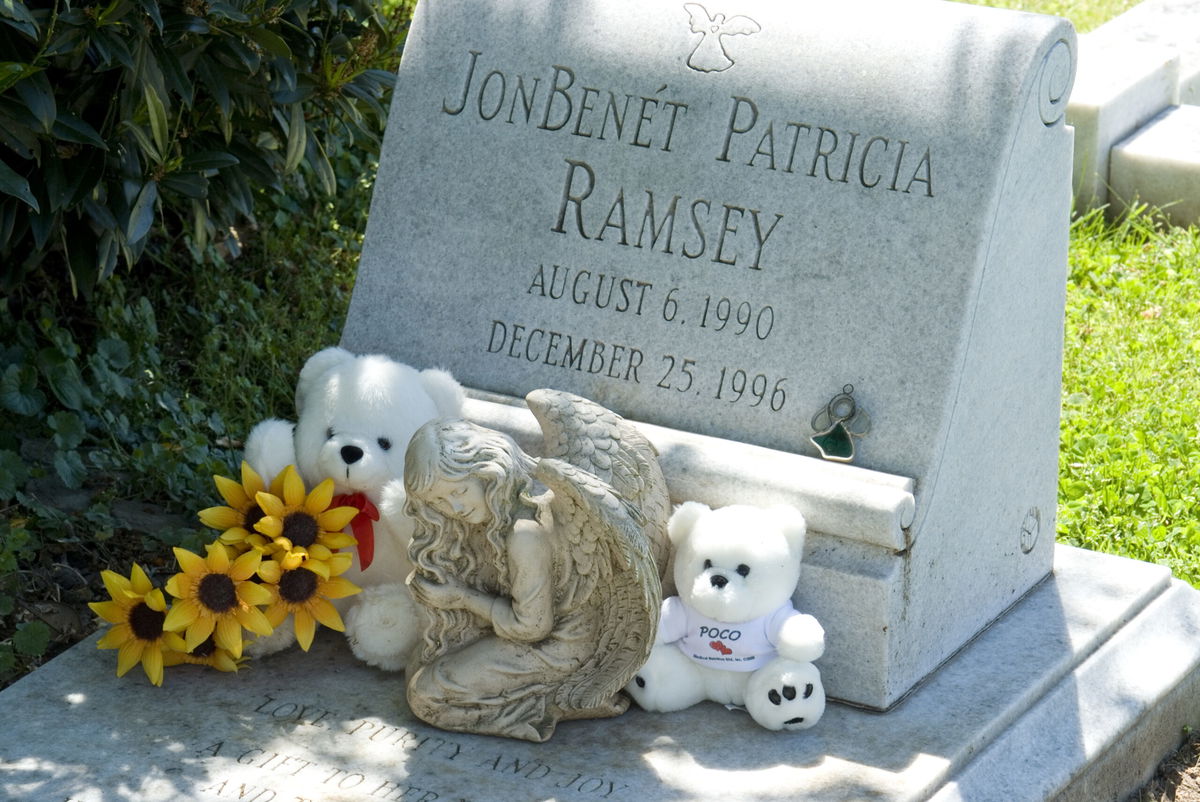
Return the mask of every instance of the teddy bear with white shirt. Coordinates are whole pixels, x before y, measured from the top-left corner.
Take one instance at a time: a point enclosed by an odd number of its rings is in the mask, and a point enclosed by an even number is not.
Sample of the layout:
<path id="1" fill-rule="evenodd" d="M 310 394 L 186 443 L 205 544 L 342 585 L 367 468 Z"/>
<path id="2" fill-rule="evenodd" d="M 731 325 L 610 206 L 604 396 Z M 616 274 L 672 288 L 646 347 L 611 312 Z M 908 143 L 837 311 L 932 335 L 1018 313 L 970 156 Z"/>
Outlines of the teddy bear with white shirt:
<path id="1" fill-rule="evenodd" d="M 419 370 L 381 355 L 356 355 L 340 347 L 328 347 L 311 356 L 300 371 L 295 395 L 297 422 L 273 419 L 260 422 L 247 437 L 245 459 L 267 481 L 293 463 L 309 489 L 327 478 L 333 478 L 335 491 L 333 506 L 352 505 L 361 510 L 347 529 L 357 540 L 355 560 L 343 577 L 364 589 L 362 593 L 334 601 L 343 617 L 351 650 L 364 662 L 389 670 L 402 670 L 422 627 L 405 581 L 412 568 L 407 551 L 414 523 L 404 514 L 403 466 L 407 444 L 418 427 L 435 418 L 460 416 L 463 400 L 462 386 L 446 372 L 438 369 Z M 290 619 L 272 635 L 253 642 L 246 651 L 261 658 L 294 643 Z"/>
<path id="2" fill-rule="evenodd" d="M 646 710 L 666 712 L 684 709 L 704 700 L 745 708 L 757 723 L 770 730 L 802 730 L 815 725 L 825 710 L 825 695 L 818 669 L 811 663 L 824 653 L 824 630 L 814 617 L 796 611 L 791 600 L 799 579 L 806 528 L 803 516 L 793 507 L 783 505 L 769 508 L 733 505 L 714 510 L 699 502 L 684 502 L 671 517 L 667 530 L 675 550 L 674 577 L 679 595 L 664 599 L 656 642 L 646 664 L 625 689 Z"/>

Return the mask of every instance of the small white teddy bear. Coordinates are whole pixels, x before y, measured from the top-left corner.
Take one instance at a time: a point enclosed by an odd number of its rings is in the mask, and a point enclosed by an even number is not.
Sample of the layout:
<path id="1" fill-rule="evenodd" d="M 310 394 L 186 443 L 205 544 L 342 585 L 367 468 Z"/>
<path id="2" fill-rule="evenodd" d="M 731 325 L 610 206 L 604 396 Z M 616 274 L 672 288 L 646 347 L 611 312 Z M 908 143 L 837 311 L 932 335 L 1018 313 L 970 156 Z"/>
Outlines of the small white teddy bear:
<path id="1" fill-rule="evenodd" d="M 381 355 L 357 356 L 344 349 L 331 346 L 311 356 L 301 370 L 296 391 L 297 423 L 273 419 L 257 424 L 246 440 L 245 459 L 267 482 L 289 464 L 295 464 L 309 489 L 329 477 L 335 482 L 335 505 L 352 504 L 364 510 L 346 530 L 359 538 L 358 553 L 351 568 L 342 576 L 365 589 L 362 593 L 334 602 L 344 617 L 347 638 L 355 655 L 366 662 L 389 670 L 402 670 L 420 631 L 416 610 L 404 581 L 412 569 L 407 552 L 413 524 L 404 514 L 403 466 L 407 445 L 416 429 L 429 420 L 460 415 L 464 396 L 460 385 L 445 371 L 434 369 L 420 371 Z M 263 657 L 295 642 L 290 625 L 285 625 L 268 638 L 260 638 L 247 651 Z"/>
<path id="2" fill-rule="evenodd" d="M 679 595 L 664 599 L 656 643 L 647 662 L 626 689 L 643 709 L 662 712 L 680 710 L 705 700 L 745 707 L 756 722 L 769 730 L 802 730 L 815 725 L 825 710 L 825 695 L 818 669 L 811 663 L 824 653 L 824 631 L 814 617 L 796 612 L 790 600 L 798 582 L 806 528 L 803 516 L 792 506 L 765 508 L 735 505 L 714 510 L 696 501 L 679 505 L 667 527 L 675 550 L 674 577 Z"/>

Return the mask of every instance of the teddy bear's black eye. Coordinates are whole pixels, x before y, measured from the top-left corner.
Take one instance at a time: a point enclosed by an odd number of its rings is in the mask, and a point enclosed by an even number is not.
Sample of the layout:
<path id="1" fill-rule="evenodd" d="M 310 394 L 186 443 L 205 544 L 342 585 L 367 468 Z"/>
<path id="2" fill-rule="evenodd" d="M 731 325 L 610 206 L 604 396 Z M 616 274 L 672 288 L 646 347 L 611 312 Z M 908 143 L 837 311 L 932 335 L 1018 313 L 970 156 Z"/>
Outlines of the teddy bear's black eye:
<path id="1" fill-rule="evenodd" d="M 707 559 L 704 562 L 703 566 L 705 570 L 712 568 L 713 564 L 711 560 Z"/>
<path id="2" fill-rule="evenodd" d="M 749 574 L 751 569 L 748 565 L 744 564 L 739 564 L 736 569 L 736 571 L 740 576 L 745 577 Z"/>
<path id="3" fill-rule="evenodd" d="M 326 438 L 331 440 L 334 436 L 334 432 L 332 428 L 331 427 L 326 429 Z"/>
<path id="4" fill-rule="evenodd" d="M 380 438 L 376 441 L 382 450 L 387 451 L 391 449 L 392 445 L 390 439 L 386 438 Z"/>

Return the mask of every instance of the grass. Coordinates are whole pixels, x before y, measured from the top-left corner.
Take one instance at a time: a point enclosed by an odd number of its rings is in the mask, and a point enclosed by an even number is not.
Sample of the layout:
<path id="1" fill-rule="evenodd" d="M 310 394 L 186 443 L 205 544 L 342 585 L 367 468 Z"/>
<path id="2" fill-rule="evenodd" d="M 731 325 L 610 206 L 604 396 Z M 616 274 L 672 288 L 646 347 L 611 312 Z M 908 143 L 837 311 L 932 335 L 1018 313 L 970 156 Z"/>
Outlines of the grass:
<path id="1" fill-rule="evenodd" d="M 974 4 L 1060 16 L 1071 20 L 1078 32 L 1083 33 L 1092 30 L 1112 18 L 1128 10 L 1137 4 L 1138 0 L 958 0 Z"/>
<path id="2" fill-rule="evenodd" d="M 1200 588 L 1200 229 L 1158 228 L 1143 209 L 1109 225 L 1098 212 L 1081 218 L 1073 225 L 1066 325 L 1066 345 L 1060 455 L 1059 534 L 1063 542 L 1167 565 L 1179 577 Z"/>

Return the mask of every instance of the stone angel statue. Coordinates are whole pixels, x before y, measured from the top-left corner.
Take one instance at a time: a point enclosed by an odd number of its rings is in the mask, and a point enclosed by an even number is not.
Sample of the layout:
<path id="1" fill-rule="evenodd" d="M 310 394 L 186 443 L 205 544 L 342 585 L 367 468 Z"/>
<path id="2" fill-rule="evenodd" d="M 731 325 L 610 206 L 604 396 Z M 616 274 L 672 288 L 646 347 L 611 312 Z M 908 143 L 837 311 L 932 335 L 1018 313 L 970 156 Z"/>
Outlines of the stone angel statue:
<path id="1" fill-rule="evenodd" d="M 407 671 L 407 698 L 415 715 L 440 728 L 544 742 L 562 720 L 616 716 L 629 705 L 620 691 L 647 659 L 656 631 L 668 546 L 666 523 L 671 511 L 666 486 L 653 446 L 628 422 L 600 405 L 568 393 L 538 389 L 526 398 L 543 431 L 546 456 L 536 459 L 523 452 L 507 435 L 456 418 L 426 423 L 411 439 L 405 460 L 406 510 L 417 522 L 410 549 L 415 569 L 409 581 L 413 596 L 426 612 L 425 630 Z"/>

